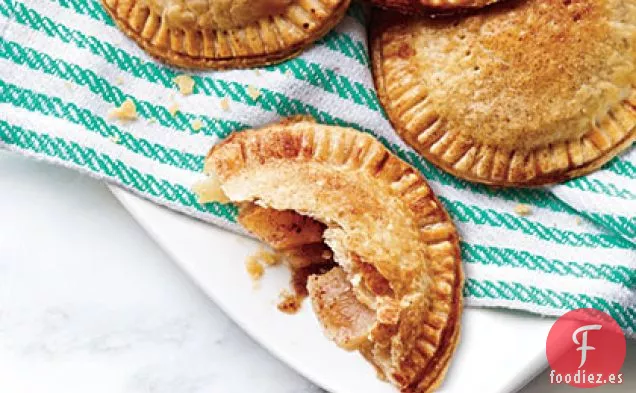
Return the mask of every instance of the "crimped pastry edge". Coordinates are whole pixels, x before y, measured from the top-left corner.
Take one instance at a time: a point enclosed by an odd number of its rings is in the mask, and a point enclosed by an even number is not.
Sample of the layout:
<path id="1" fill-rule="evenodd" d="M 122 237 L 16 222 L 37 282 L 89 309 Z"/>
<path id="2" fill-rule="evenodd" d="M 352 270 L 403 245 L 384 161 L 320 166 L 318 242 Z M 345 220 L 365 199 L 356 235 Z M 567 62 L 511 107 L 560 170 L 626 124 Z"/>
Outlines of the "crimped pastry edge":
<path id="1" fill-rule="evenodd" d="M 250 134 L 258 137 L 258 150 L 249 160 L 259 165 L 267 164 L 271 160 L 322 160 L 331 165 L 345 165 L 337 161 L 329 161 L 333 156 L 316 158 L 312 155 L 317 151 L 332 151 L 331 146 L 316 149 L 313 145 L 316 140 L 313 135 L 316 127 L 326 127 L 335 132 L 355 132 L 356 138 L 367 139 L 366 143 L 379 145 L 383 150 L 400 163 L 397 169 L 395 165 L 383 166 L 376 174 L 376 178 L 384 180 L 394 178 L 394 175 L 382 173 L 389 170 L 399 171 L 403 174 L 394 183 L 414 174 L 419 178 L 404 190 L 404 199 L 412 193 L 414 198 L 426 198 L 435 203 L 436 209 L 425 212 L 425 217 L 437 217 L 438 221 L 431 221 L 424 227 L 432 227 L 438 224 L 449 224 L 455 226 L 437 198 L 431 191 L 424 177 L 419 172 L 403 161 L 396 157 L 378 141 L 370 136 L 354 130 L 345 128 L 319 125 L 302 117 L 285 121 L 281 124 L 267 126 L 262 129 L 241 131 L 232 135 L 211 149 L 208 155 L 207 160 L 225 146 L 234 143 L 239 143 L 241 148 L 233 147 L 233 153 L 250 151 L 254 154 L 254 150 L 245 146 L 245 140 Z M 458 342 L 463 301 L 462 292 L 464 279 L 459 247 L 459 239 L 456 230 L 443 240 L 435 239 L 428 244 L 450 243 L 450 247 L 444 258 L 452 257 L 455 279 L 452 288 L 450 307 L 445 325 L 439 329 L 439 340 L 434 351 L 426 360 L 425 367 L 418 371 L 415 383 L 401 387 L 403 392 L 429 393 L 441 384 L 449 366 L 450 360 Z M 303 149 L 299 149 L 298 155 L 284 156 L 290 152 L 287 148 L 282 148 L 287 132 L 284 127 L 294 126 L 296 133 L 312 133 L 312 137 L 306 138 L 301 135 L 301 140 L 310 140 L 312 145 L 311 157 L 303 157 Z M 233 160 L 226 169 L 232 173 L 217 173 L 220 179 L 238 174 L 247 166 L 245 153 L 241 153 L 243 159 Z M 365 152 L 367 156 L 357 157 L 353 170 L 365 170 L 364 164 L 369 156 L 378 152 L 369 146 Z M 283 136 L 271 137 L 278 143 L 274 146 L 266 140 L 274 132 L 282 132 Z M 430 346 L 430 341 L 421 336 L 417 341 L 424 346 Z M 321 136 L 320 141 L 331 143 L 333 138 Z M 420 358 L 424 356 L 419 349 L 414 351 Z M 417 194 L 422 188 L 426 188 L 425 195 Z M 391 380 L 399 379 L 401 375 L 393 375 Z M 230 157 L 223 157 L 222 160 L 230 160 Z M 413 204 L 414 208 L 422 204 Z M 443 257 L 436 254 L 439 259 Z M 298 127 L 303 127 L 299 132 Z"/>
<path id="2" fill-rule="evenodd" d="M 372 27 L 369 32 L 373 77 L 378 97 L 388 116 L 389 121 L 400 136 L 421 155 L 440 169 L 465 180 L 488 185 L 510 187 L 539 186 L 556 183 L 588 174 L 599 168 L 636 142 L 636 86 L 632 86 L 630 94 L 627 98 L 608 109 L 605 117 L 599 120 L 597 125 L 579 139 L 549 145 L 530 151 L 500 149 L 496 146 L 482 145 L 460 138 L 461 130 L 446 130 L 440 136 L 434 135 L 435 140 L 422 143 L 416 137 L 431 130 L 435 124 L 431 124 L 416 136 L 410 135 L 400 117 L 391 110 L 391 99 L 386 89 L 381 37 L 385 26 L 381 23 Z M 479 152 L 488 149 L 489 170 L 486 176 L 466 170 L 459 170 L 455 166 L 473 150 Z M 446 148 L 455 144 L 466 150 L 463 154 L 450 163 L 441 156 L 446 153 Z M 444 139 L 443 154 L 431 153 L 429 148 Z M 572 157 L 574 149 L 579 155 L 587 154 L 593 158 L 577 163 Z M 621 125 L 615 118 L 618 112 L 624 122 L 626 117 L 632 126 L 627 129 L 620 129 Z M 499 157 L 498 168 L 505 167 L 505 173 L 493 175 L 493 166 Z M 511 163 L 516 155 L 522 157 L 524 167 Z M 552 155 L 551 163 L 539 155 L 547 153 Z M 469 169 L 473 169 L 480 161 L 476 158 Z M 525 179 L 518 176 L 525 173 Z M 562 165 L 567 159 L 567 167 Z M 400 70 L 405 71 L 409 65 Z M 622 135 L 616 137 L 617 132 Z"/>
<path id="3" fill-rule="evenodd" d="M 271 53 L 264 53 L 251 55 L 229 56 L 217 58 L 190 55 L 166 48 L 161 48 L 151 42 L 161 31 L 162 27 L 161 17 L 149 11 L 145 17 L 141 14 L 141 19 L 135 20 L 139 15 L 130 15 L 135 6 L 123 11 L 126 15 L 122 16 L 116 6 L 120 0 L 102 0 L 104 7 L 120 29 L 143 49 L 152 56 L 171 65 L 193 69 L 209 69 L 222 70 L 236 68 L 246 68 L 271 65 L 279 63 L 297 56 L 308 46 L 329 32 L 343 18 L 351 0 L 340 0 L 338 5 L 316 30 L 312 31 L 310 35 L 301 41 L 290 44 L 284 44 L 282 49 L 277 42 L 278 49 Z M 143 37 L 143 28 L 148 25 L 151 15 L 160 20 L 151 38 Z M 234 43 L 227 31 L 218 31 L 215 35 L 224 34 L 227 46 Z M 226 49 L 233 53 L 242 51 L 250 45 L 245 44 L 241 49 L 235 46 Z M 200 31 L 191 31 L 192 35 L 199 36 L 204 34 Z M 166 27 L 167 31 L 162 32 L 169 36 L 172 29 Z M 132 28 L 132 24 L 139 25 L 139 29 Z M 201 47 L 205 44 L 199 41 L 196 45 Z M 231 34 L 237 34 L 239 30 L 237 29 Z"/>

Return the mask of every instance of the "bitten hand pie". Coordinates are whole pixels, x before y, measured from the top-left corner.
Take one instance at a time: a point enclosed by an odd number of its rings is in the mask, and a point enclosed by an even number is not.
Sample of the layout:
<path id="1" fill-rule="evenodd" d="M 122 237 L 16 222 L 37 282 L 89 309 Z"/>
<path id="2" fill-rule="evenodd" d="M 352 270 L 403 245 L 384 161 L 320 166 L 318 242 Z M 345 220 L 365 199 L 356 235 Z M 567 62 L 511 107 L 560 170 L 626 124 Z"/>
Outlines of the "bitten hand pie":
<path id="1" fill-rule="evenodd" d="M 379 96 L 393 125 L 405 141 L 442 169 L 467 180 L 498 185 L 534 185 L 557 182 L 591 172 L 631 145 L 636 137 L 636 2 L 629 0 L 514 0 L 504 2 L 466 16 L 407 19 L 400 15 L 380 13 L 372 25 L 372 45 L 374 76 Z"/>
<path id="2" fill-rule="evenodd" d="M 308 289 L 314 309 L 328 337 L 347 350 L 358 350 L 374 365 L 380 374 L 405 392 L 429 392 L 441 383 L 458 340 L 462 302 L 463 277 L 456 228 L 420 173 L 393 155 L 379 142 L 370 136 L 352 129 L 320 125 L 308 120 L 296 120 L 233 134 L 212 149 L 206 161 L 207 185 L 219 188 L 227 198 L 239 205 L 239 220 L 246 228 L 278 250 L 294 254 L 302 261 L 297 264 L 326 263 L 318 256 L 326 254 L 339 265 L 323 274 L 309 277 Z"/>
<path id="3" fill-rule="evenodd" d="M 351 0 L 114 0 L 103 0 L 105 7 L 120 28 L 150 54 L 173 65 L 190 68 L 205 68 L 218 69 L 252 67 L 279 62 L 299 54 L 301 50 L 325 34 L 341 20 Z"/>
<path id="4" fill-rule="evenodd" d="M 480 8 L 501 0 L 370 0 L 372 4 L 376 5 L 382 8 L 398 10 L 400 13 L 414 14 L 435 11 L 446 11 L 458 9 L 463 9 Z"/>

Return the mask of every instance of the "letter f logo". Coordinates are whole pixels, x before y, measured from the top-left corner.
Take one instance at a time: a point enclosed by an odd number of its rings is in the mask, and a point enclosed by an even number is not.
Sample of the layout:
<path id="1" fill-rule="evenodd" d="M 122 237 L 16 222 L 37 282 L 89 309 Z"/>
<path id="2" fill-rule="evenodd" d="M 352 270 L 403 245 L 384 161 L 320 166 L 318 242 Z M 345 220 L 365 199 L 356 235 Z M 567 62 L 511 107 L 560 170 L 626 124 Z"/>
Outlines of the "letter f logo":
<path id="1" fill-rule="evenodd" d="M 581 346 L 577 348 L 577 351 L 581 351 L 581 362 L 578 368 L 580 368 L 585 364 L 586 360 L 586 355 L 588 350 L 594 350 L 597 348 L 587 345 L 588 331 L 591 330 L 600 330 L 603 326 L 596 324 L 598 325 L 586 325 L 579 328 L 575 330 L 572 336 L 572 341 L 576 344 Z M 582 332 L 582 342 L 578 342 L 577 335 Z"/>

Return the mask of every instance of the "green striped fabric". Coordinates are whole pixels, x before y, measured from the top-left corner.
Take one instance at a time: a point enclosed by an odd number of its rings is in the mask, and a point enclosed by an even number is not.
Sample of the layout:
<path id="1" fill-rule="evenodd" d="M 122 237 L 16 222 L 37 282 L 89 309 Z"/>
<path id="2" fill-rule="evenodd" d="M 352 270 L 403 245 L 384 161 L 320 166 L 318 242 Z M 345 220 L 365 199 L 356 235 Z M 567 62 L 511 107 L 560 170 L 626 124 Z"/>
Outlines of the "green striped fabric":
<path id="1" fill-rule="evenodd" d="M 154 61 L 120 33 L 98 0 L 0 0 L 0 146 L 97 176 L 168 207 L 236 231 L 236 207 L 214 203 L 200 204 L 190 188 L 199 178 L 207 149 L 232 132 L 260 125 L 294 114 L 309 114 L 323 123 L 353 127 L 371 134 L 425 175 L 459 227 L 467 276 L 465 293 L 468 305 L 513 308 L 548 315 L 559 315 L 574 308 L 595 307 L 612 315 L 630 336 L 636 333 L 636 154 L 633 150 L 611 162 L 594 174 L 549 188 L 529 189 L 495 189 L 459 180 L 427 163 L 396 137 L 374 91 L 365 31 L 365 9 L 354 3 L 341 24 L 298 58 L 256 70 L 193 73 L 194 94 L 182 97 L 172 79 L 184 72 Z M 136 104 L 138 120 L 124 123 L 108 117 L 108 112 L 129 98 Z M 530 205 L 534 214 L 523 218 L 514 213 L 514 207 L 521 203 Z M 203 127 L 192 127 L 195 120 Z"/>

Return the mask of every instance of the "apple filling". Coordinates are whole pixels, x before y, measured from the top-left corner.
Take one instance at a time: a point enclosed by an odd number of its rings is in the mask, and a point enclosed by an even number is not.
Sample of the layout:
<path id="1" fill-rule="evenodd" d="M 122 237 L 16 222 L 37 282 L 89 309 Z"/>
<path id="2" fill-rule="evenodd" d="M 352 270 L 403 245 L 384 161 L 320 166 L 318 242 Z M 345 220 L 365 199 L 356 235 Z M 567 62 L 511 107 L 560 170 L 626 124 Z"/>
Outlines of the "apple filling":
<path id="1" fill-rule="evenodd" d="M 350 350 L 361 349 L 368 344 L 370 335 L 378 325 L 386 324 L 390 325 L 397 324 L 399 320 L 399 307 L 392 304 L 393 292 L 388 281 L 371 265 L 355 255 L 344 256 L 330 248 L 328 239 L 331 229 L 310 217 L 304 216 L 292 210 L 278 210 L 261 207 L 252 203 L 244 203 L 240 205 L 238 220 L 248 231 L 283 255 L 292 271 L 293 287 L 299 296 L 310 296 L 313 308 L 319 319 L 327 336 L 337 343 L 340 347 Z"/>

